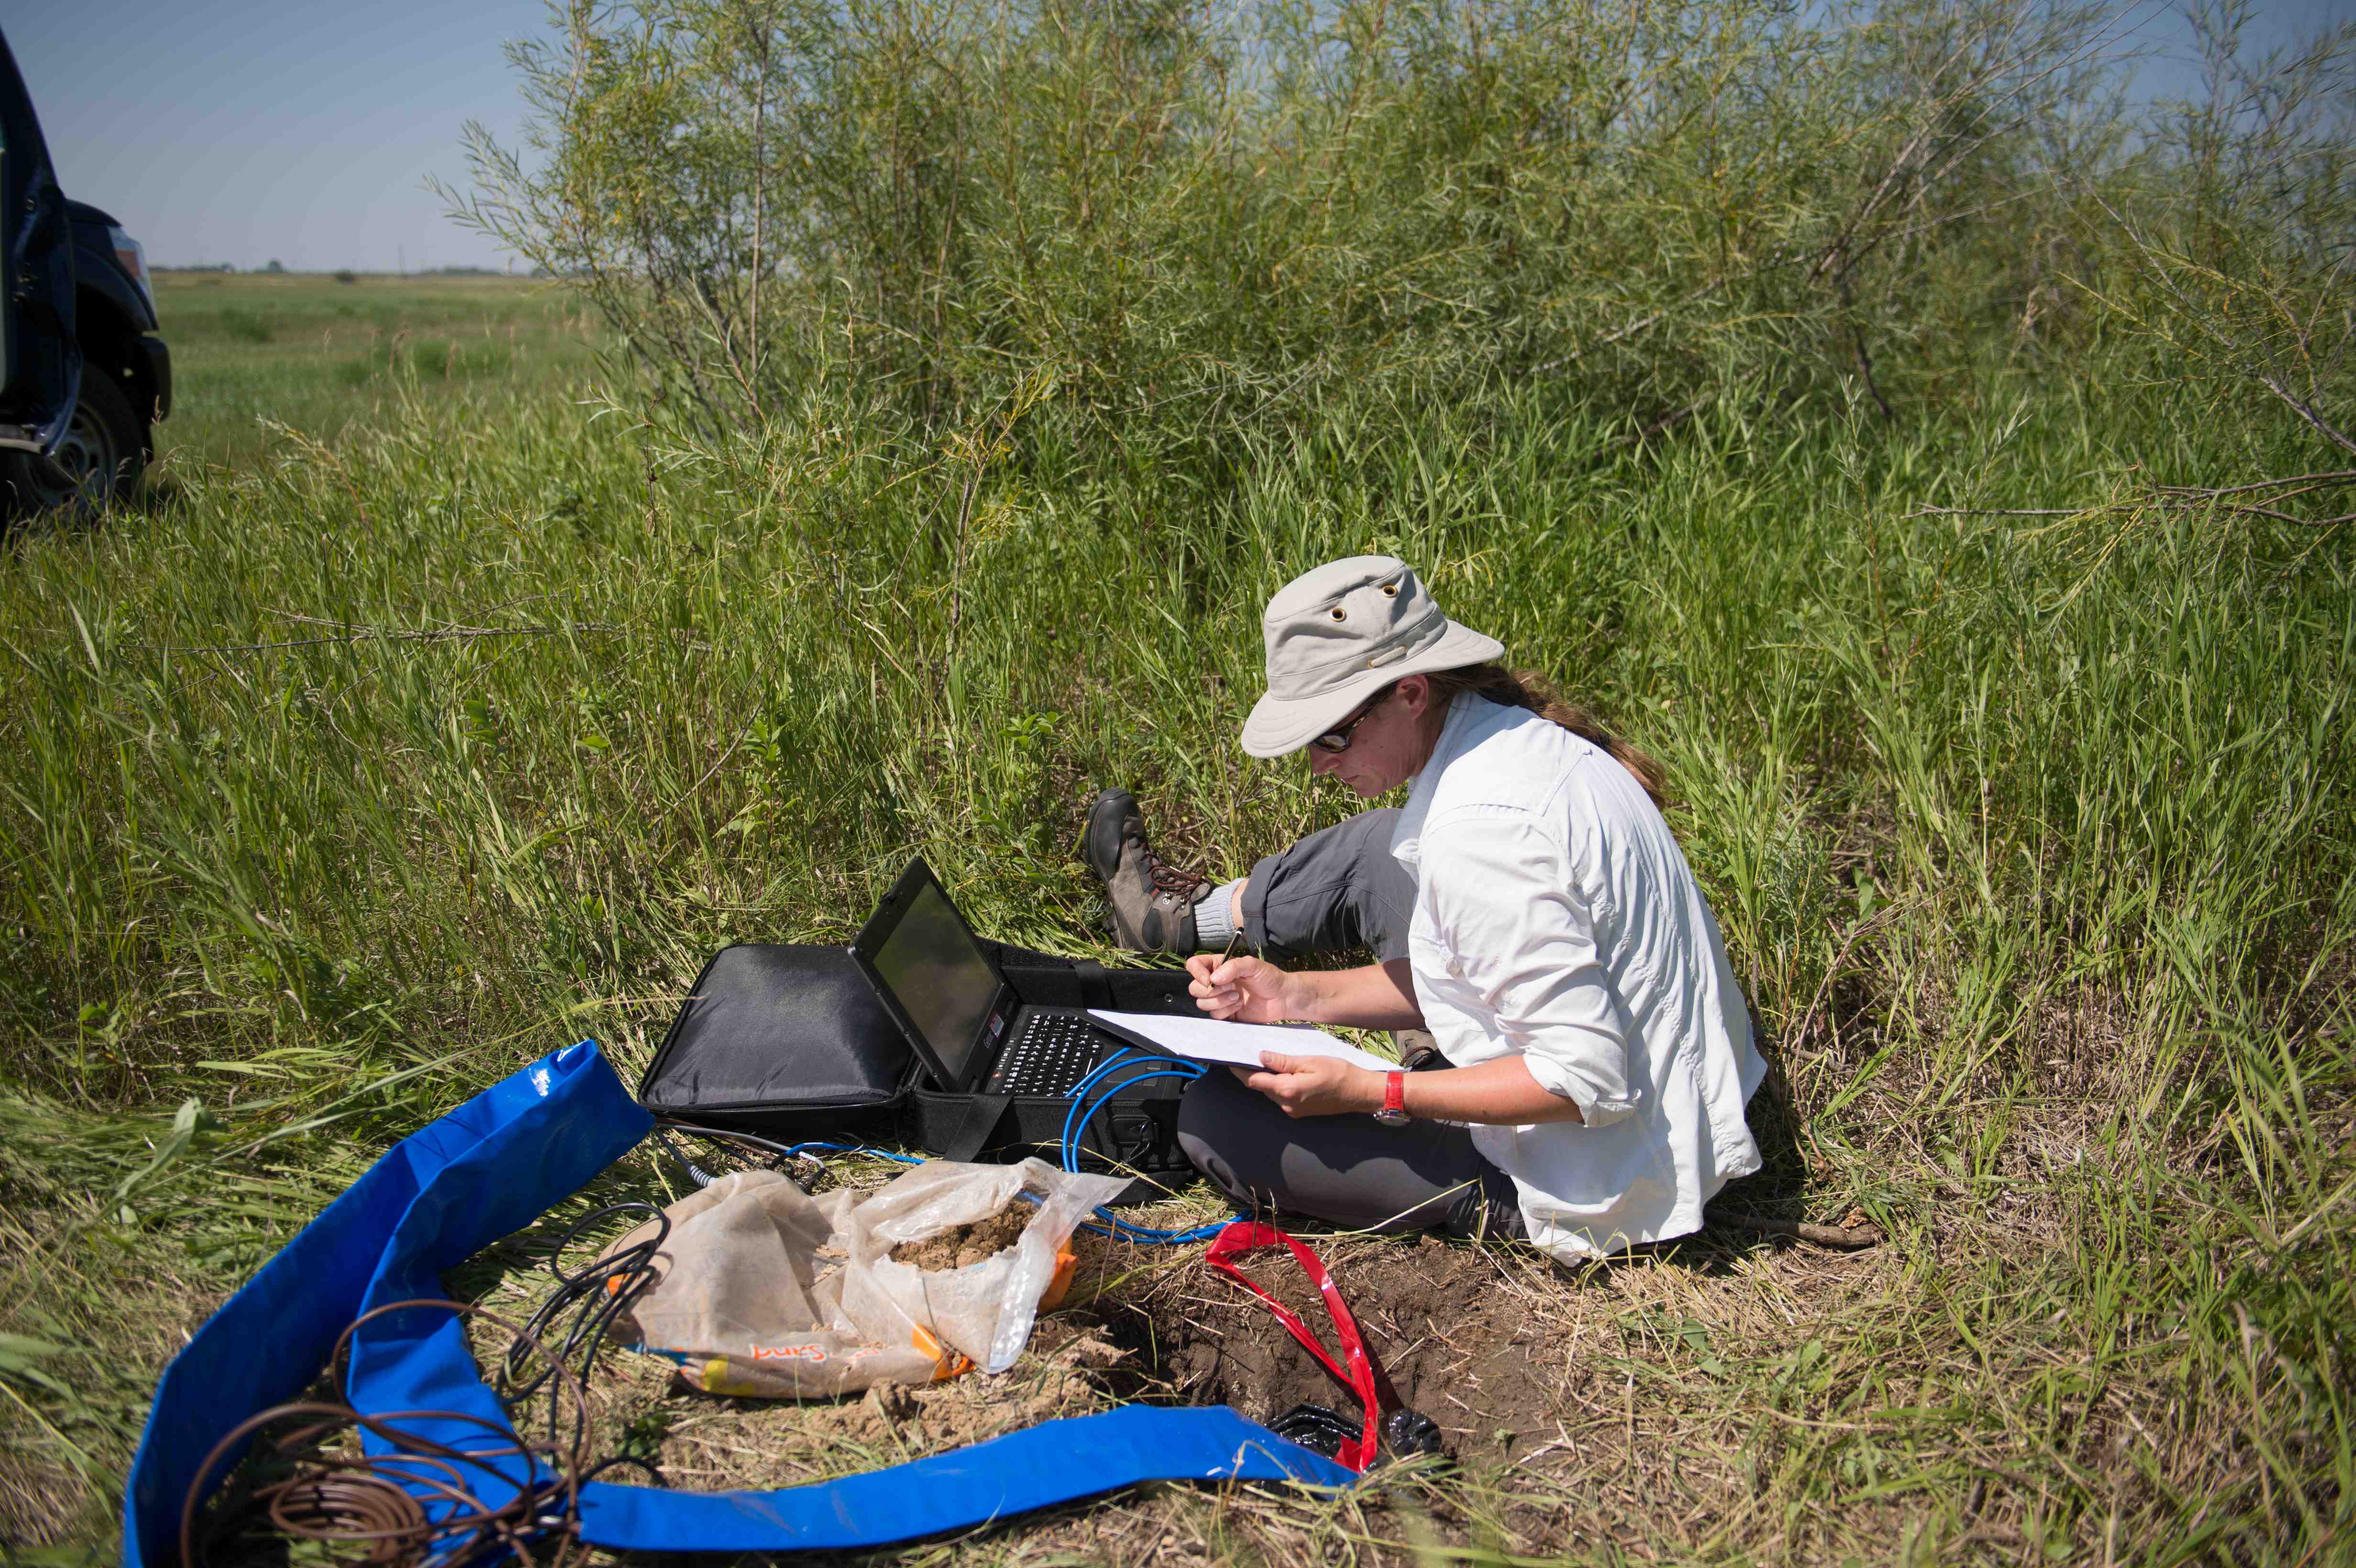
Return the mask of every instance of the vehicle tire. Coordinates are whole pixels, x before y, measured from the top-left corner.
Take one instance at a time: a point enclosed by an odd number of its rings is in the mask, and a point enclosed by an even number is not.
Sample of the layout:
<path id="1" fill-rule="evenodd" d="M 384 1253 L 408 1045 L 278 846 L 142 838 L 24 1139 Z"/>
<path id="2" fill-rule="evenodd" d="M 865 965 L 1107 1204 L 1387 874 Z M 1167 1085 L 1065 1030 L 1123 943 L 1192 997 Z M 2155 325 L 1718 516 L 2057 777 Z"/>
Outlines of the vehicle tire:
<path id="1" fill-rule="evenodd" d="M 145 470 L 145 429 L 126 394 L 110 375 L 85 363 L 75 413 L 53 453 L 46 456 L 16 450 L 0 453 L 0 485 L 6 488 L 6 510 L 27 514 L 60 507 L 86 513 L 134 499 Z"/>

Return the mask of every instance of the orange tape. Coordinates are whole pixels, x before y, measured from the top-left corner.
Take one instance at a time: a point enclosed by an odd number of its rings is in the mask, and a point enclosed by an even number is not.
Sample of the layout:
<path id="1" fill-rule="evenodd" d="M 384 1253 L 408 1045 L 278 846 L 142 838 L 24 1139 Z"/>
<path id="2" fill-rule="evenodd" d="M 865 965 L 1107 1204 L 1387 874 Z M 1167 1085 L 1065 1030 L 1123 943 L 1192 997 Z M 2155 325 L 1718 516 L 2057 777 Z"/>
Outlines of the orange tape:
<path id="1" fill-rule="evenodd" d="M 1067 1296 L 1075 1277 L 1077 1261 L 1076 1253 L 1066 1242 L 1058 1251 L 1055 1272 L 1038 1301 L 1038 1310 L 1043 1313 L 1054 1311 L 1061 1306 Z"/>
<path id="2" fill-rule="evenodd" d="M 963 1354 L 945 1346 L 926 1328 L 919 1327 L 913 1331 L 911 1342 L 915 1349 L 934 1360 L 935 1370 L 932 1381 L 945 1381 L 963 1374 L 973 1370 L 976 1363 Z"/>

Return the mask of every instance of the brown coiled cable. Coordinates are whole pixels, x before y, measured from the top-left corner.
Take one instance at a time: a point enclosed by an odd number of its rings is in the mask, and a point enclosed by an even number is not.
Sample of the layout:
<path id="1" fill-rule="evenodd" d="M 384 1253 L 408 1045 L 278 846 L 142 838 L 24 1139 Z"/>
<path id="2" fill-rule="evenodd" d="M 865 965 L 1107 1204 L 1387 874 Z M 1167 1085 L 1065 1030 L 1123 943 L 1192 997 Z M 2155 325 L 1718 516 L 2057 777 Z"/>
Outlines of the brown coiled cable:
<path id="1" fill-rule="evenodd" d="M 434 1307 L 481 1319 L 509 1333 L 512 1344 L 541 1357 L 557 1386 L 570 1392 L 577 1411 L 569 1435 L 560 1440 L 553 1405 L 548 1441 L 527 1442 L 511 1425 L 459 1412 L 418 1410 L 364 1414 L 341 1403 L 301 1402 L 273 1407 L 241 1423 L 213 1446 L 193 1477 L 181 1511 L 180 1551 L 184 1568 L 198 1568 L 205 1552 L 226 1530 L 257 1518 L 289 1539 L 365 1549 L 354 1563 L 402 1565 L 465 1562 L 498 1547 L 530 1567 L 565 1568 L 585 1552 L 577 1531 L 579 1488 L 602 1466 L 588 1463 L 587 1445 L 594 1405 L 583 1378 L 549 1353 L 535 1333 L 474 1306 L 444 1299 L 420 1298 L 377 1307 L 343 1330 L 328 1360 L 331 1368 L 341 1364 L 354 1331 L 372 1318 L 402 1310 Z M 209 1477 L 253 1435 L 285 1421 L 300 1423 L 275 1442 L 275 1452 L 294 1465 L 293 1474 L 261 1487 L 224 1511 L 199 1543 L 198 1527 Z M 403 1424 L 442 1421 L 478 1429 L 490 1443 L 464 1448 L 423 1437 Z M 371 1435 L 391 1451 L 376 1455 L 327 1452 L 326 1441 L 343 1432 Z M 524 1485 L 490 1462 L 518 1456 L 528 1462 Z M 477 1489 L 484 1484 L 514 1495 L 502 1506 L 488 1505 Z"/>

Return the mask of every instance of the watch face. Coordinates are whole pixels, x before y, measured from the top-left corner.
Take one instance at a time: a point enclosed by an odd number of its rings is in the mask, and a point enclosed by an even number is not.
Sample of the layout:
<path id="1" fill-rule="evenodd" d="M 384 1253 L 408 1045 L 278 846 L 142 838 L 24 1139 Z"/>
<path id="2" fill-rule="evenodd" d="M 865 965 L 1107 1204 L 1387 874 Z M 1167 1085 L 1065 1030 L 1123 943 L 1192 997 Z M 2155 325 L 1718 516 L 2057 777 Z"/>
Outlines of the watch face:
<path id="1" fill-rule="evenodd" d="M 1401 1126 L 1408 1122 L 1409 1118 L 1404 1110 L 1394 1110 L 1387 1107 L 1374 1113 L 1375 1120 L 1387 1126 Z"/>

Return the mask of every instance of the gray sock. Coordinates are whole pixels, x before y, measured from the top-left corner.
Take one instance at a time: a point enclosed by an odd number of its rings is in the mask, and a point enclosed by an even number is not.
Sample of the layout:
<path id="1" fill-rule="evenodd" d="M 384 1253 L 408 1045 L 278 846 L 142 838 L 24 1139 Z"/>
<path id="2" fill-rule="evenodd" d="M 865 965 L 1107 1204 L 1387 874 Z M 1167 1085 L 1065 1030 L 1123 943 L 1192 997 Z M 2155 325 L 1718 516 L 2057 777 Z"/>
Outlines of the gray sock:
<path id="1" fill-rule="evenodd" d="M 1237 927 L 1231 914 L 1235 892 L 1242 879 L 1217 886 L 1194 907 L 1197 947 L 1201 950 L 1224 949 L 1237 933 Z"/>

